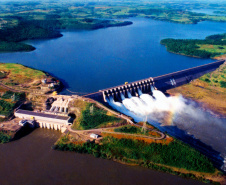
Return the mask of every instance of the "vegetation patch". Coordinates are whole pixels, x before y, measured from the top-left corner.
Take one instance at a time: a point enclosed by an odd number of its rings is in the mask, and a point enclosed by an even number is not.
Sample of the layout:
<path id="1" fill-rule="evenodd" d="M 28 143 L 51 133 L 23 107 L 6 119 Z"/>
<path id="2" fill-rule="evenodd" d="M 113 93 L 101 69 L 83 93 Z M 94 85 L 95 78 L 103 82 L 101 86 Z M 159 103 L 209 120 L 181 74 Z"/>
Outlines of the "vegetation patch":
<path id="1" fill-rule="evenodd" d="M 36 90 L 38 94 L 42 92 L 41 87 L 42 86 L 47 88 L 42 90 L 44 91 L 45 90 L 46 91 L 51 89 L 48 89 L 48 84 L 44 84 L 40 81 L 44 79 L 50 78 L 48 75 L 43 72 L 39 70 L 32 69 L 19 64 L 9 63 L 0 63 L 0 68 L 3 72 L 4 71 L 5 76 L 4 78 L 0 78 L 0 83 L 8 87 L 9 90 L 24 91 L 29 91 Z"/>
<path id="2" fill-rule="evenodd" d="M 0 79 L 5 78 L 7 75 L 4 71 L 0 71 Z"/>
<path id="3" fill-rule="evenodd" d="M 112 126 L 115 124 L 124 122 L 125 121 L 114 116 L 107 115 L 107 111 L 100 109 L 93 104 L 89 103 L 83 103 L 79 101 L 76 101 L 80 103 L 80 110 L 81 110 L 80 114 L 75 115 L 77 116 L 73 124 L 72 128 L 74 129 L 78 129 L 83 130 L 95 128 L 110 126 Z"/>
<path id="4" fill-rule="evenodd" d="M 161 137 L 161 134 L 158 133 L 153 130 L 154 131 L 150 131 L 146 129 L 142 129 L 142 127 L 133 126 L 129 125 L 124 126 L 120 127 L 114 129 L 115 132 L 126 133 L 131 134 L 142 135 L 154 137 L 158 138 Z"/>
<path id="5" fill-rule="evenodd" d="M 226 33 L 224 34 L 212 35 L 207 37 L 203 40 L 182 39 L 165 39 L 161 40 L 161 44 L 165 45 L 166 46 L 168 51 L 171 52 L 184 55 L 202 58 L 214 58 L 214 57 L 226 54 Z"/>
<path id="6" fill-rule="evenodd" d="M 11 115 L 11 114 L 13 111 L 15 107 L 18 103 L 19 102 L 23 101 L 24 99 L 25 101 L 25 93 L 16 93 L 9 91 L 5 91 L 7 92 L 2 93 L 2 95 L 0 95 L 0 114 L 3 115 L 7 116 Z"/>
<path id="7" fill-rule="evenodd" d="M 32 51 L 36 49 L 32 46 L 27 44 L 22 43 L 10 42 L 4 41 L 0 41 L 0 51 L 3 52 L 8 52 L 23 51 Z"/>
<path id="8" fill-rule="evenodd" d="M 64 136 L 55 144 L 54 148 L 60 150 L 64 150 L 75 151 L 81 153 L 87 153 L 92 154 L 97 157 L 100 157 L 110 159 L 115 159 L 121 161 L 126 161 L 131 163 L 146 164 L 160 164 L 174 167 L 181 168 L 192 171 L 211 173 L 215 173 L 215 169 L 209 159 L 194 149 L 187 145 L 177 140 L 175 140 L 167 145 L 155 143 L 148 144 L 138 140 L 126 139 L 120 139 L 108 136 L 103 138 L 103 139 L 99 145 L 94 142 L 90 142 L 79 144 L 73 144 L 67 141 L 70 140 L 63 138 L 69 136 Z"/>
<path id="9" fill-rule="evenodd" d="M 1 144 L 9 142 L 11 140 L 11 136 L 7 134 L 2 131 L 0 131 L 0 142 Z"/>
<path id="10" fill-rule="evenodd" d="M 224 63 L 219 69 L 214 71 L 214 72 L 206 74 L 201 77 L 200 76 L 200 80 L 201 80 L 208 83 L 208 85 L 214 87 L 218 87 L 225 88 L 226 81 L 225 78 L 226 70 L 226 66 Z"/>

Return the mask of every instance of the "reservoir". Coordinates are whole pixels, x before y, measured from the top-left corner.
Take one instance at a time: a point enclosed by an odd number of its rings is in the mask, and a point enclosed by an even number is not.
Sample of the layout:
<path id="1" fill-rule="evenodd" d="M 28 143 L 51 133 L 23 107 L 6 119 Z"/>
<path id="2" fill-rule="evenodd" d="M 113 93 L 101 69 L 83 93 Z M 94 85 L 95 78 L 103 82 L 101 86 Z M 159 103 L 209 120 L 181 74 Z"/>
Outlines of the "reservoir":
<path id="1" fill-rule="evenodd" d="M 36 47 L 36 51 L 17 53 L 8 53 L 0 54 L 0 62 L 7 62 L 20 63 L 27 66 L 36 68 L 50 73 L 63 80 L 70 91 L 88 93 L 98 91 L 98 90 L 137 80 L 160 75 L 212 62 L 212 59 L 200 59 L 177 55 L 167 52 L 165 47 L 160 44 L 161 39 L 168 38 L 177 38 L 184 39 L 188 38 L 197 39 L 204 39 L 207 35 L 217 34 L 225 32 L 226 23 L 207 22 L 203 22 L 193 25 L 179 24 L 140 18 L 128 19 L 133 21 L 133 25 L 121 27 L 117 27 L 88 31 L 83 31 L 63 32 L 63 37 L 57 39 L 47 40 L 35 40 L 26 42 Z"/>
<path id="2" fill-rule="evenodd" d="M 45 71 L 53 75 L 62 80 L 70 91 L 88 93 L 113 86 L 145 78 L 152 77 L 212 62 L 214 61 L 210 59 L 201 59 L 188 57 L 174 54 L 167 52 L 165 47 L 160 44 L 161 39 L 168 38 L 177 38 L 184 39 L 188 38 L 197 39 L 204 39 L 207 35 L 225 33 L 226 23 L 208 22 L 203 22 L 193 25 L 179 24 L 140 18 L 132 18 L 133 25 L 122 27 L 117 27 L 88 31 L 73 31 L 63 32 L 63 37 L 57 39 L 25 41 L 37 48 L 31 52 L 5 53 L 0 54 L 0 61 L 7 63 L 19 63 L 31 67 Z M 115 162 L 101 159 L 97 159 L 90 155 L 86 155 L 68 152 L 55 151 L 50 148 L 56 140 L 61 136 L 59 132 L 42 129 L 37 129 L 25 137 L 19 140 L 6 144 L 0 146 L 0 184 L 34 184 L 145 184 L 203 184 L 197 181 L 183 179 L 179 177 L 142 168 L 123 165 Z M 217 133 L 213 134 L 210 128 L 206 128 L 206 132 L 214 138 L 220 138 L 213 141 L 206 135 L 202 136 L 199 131 L 204 127 L 200 126 L 188 125 L 179 127 L 187 131 L 193 130 L 193 134 L 200 138 L 221 153 L 226 153 L 226 147 L 223 143 L 225 136 L 225 132 L 219 137 Z M 66 94 L 68 93 L 65 89 L 62 93 Z M 223 132 L 218 126 L 219 133 Z M 220 123 L 225 124 L 225 119 Z M 179 120 L 185 122 L 187 120 Z M 221 143 L 217 143 L 220 139 Z"/>

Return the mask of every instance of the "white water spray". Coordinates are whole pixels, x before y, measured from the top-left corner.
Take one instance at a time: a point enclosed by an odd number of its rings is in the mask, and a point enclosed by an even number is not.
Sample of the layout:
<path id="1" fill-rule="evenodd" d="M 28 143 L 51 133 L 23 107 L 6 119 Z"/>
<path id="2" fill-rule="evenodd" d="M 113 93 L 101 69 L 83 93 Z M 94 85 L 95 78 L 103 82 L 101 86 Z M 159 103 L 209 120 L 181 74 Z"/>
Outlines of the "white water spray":
<path id="1" fill-rule="evenodd" d="M 128 99 L 121 93 L 122 103 L 116 102 L 110 98 L 109 104 L 114 108 L 120 112 L 133 118 L 136 122 L 143 121 L 147 121 L 162 131 L 166 131 L 170 134 L 179 138 L 183 139 L 185 132 L 192 134 L 192 137 L 196 138 L 210 146 L 215 146 L 216 151 L 221 151 L 222 156 L 226 156 L 226 145 L 221 142 L 226 139 L 224 138 L 226 131 L 226 124 L 225 120 L 221 120 L 204 111 L 198 106 L 193 102 L 183 98 L 182 96 L 177 96 L 167 97 L 160 91 L 156 90 L 152 87 L 151 87 L 153 95 L 143 94 L 138 88 L 139 97 L 133 97 L 128 91 Z M 163 121 L 166 115 L 165 113 L 169 113 L 170 119 L 167 127 L 161 125 L 159 122 Z M 175 127 L 171 127 L 171 125 L 176 126 L 176 130 Z"/>

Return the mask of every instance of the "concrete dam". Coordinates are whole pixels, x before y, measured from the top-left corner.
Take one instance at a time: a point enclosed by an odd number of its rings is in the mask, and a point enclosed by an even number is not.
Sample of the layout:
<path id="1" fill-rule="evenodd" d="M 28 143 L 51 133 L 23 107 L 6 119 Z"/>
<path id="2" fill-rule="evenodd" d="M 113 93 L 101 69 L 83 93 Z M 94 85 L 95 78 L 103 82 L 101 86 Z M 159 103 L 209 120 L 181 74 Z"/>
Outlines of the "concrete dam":
<path id="1" fill-rule="evenodd" d="M 166 132 L 170 135 L 187 143 L 198 150 L 202 153 L 210 158 L 219 169 L 226 170 L 226 162 L 224 165 L 224 160 L 226 160 L 225 152 L 224 155 L 209 146 L 217 146 L 217 143 L 221 142 L 217 136 L 226 134 L 224 127 L 220 128 L 220 125 L 224 125 L 224 122 L 213 116 L 208 112 L 203 111 L 200 107 L 187 100 L 181 96 L 167 96 L 162 92 L 188 83 L 195 79 L 215 70 L 226 61 L 222 60 L 216 62 L 168 74 L 156 77 L 152 77 L 129 83 L 101 90 L 98 92 L 86 95 L 86 97 L 94 99 L 100 102 L 108 107 L 120 112 L 121 115 L 126 115 L 133 119 L 134 122 L 145 122 L 157 128 L 162 132 Z M 205 125 L 205 129 L 203 129 L 203 125 Z"/>
<path id="2" fill-rule="evenodd" d="M 84 96 L 84 97 L 91 98 L 102 103 L 108 102 L 106 98 L 113 97 L 114 101 L 116 101 L 121 102 L 122 100 L 121 94 L 122 95 L 127 99 L 130 95 L 135 96 L 139 96 L 139 90 L 143 93 L 150 94 L 152 93 L 152 88 L 157 89 L 163 92 L 167 91 L 166 90 L 174 88 L 188 83 L 195 79 L 196 79 L 202 76 L 207 73 L 211 72 L 215 70 L 226 61 L 224 60 L 220 60 L 215 62 L 183 70 L 167 74 L 155 77 L 151 77 L 133 82 L 101 90 L 97 92 L 85 95 Z"/>

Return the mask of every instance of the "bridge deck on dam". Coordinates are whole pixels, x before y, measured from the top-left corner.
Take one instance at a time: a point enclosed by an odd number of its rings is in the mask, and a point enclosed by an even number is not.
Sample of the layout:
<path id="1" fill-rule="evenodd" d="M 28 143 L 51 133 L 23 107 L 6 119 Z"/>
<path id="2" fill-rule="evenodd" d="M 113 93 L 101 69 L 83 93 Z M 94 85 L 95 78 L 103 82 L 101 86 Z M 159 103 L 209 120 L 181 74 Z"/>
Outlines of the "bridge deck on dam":
<path id="1" fill-rule="evenodd" d="M 155 77 L 151 77 L 126 84 L 121 85 L 101 90 L 97 92 L 85 95 L 83 96 L 86 97 L 91 98 L 98 101 L 103 103 L 106 102 L 106 98 L 110 96 L 112 96 L 113 97 L 115 101 L 121 101 L 121 94 L 122 94 L 126 97 L 128 97 L 130 93 L 133 96 L 138 96 L 138 89 L 142 91 L 144 93 L 150 93 L 152 92 L 152 88 L 157 88 L 158 90 L 165 91 L 188 83 L 195 79 L 196 79 L 202 76 L 207 73 L 211 72 L 215 70 L 226 61 L 224 60 L 220 60 L 215 62 L 183 70 L 167 74 Z"/>

